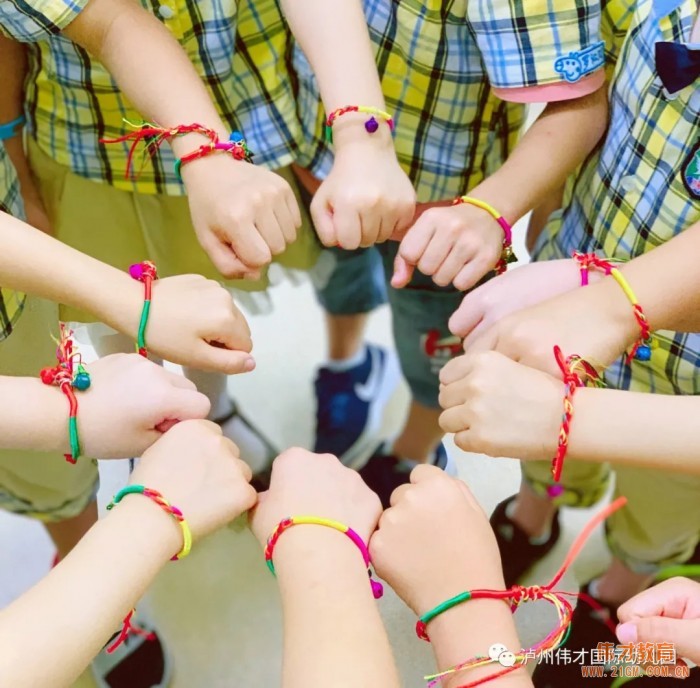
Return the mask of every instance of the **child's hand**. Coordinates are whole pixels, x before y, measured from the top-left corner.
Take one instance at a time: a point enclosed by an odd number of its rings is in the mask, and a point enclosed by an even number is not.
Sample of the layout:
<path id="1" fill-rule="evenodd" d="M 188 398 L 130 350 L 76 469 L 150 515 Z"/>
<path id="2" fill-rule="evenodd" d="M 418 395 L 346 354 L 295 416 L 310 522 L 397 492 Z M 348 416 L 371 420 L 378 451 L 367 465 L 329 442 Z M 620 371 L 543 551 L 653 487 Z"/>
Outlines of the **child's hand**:
<path id="1" fill-rule="evenodd" d="M 422 213 L 402 239 L 395 263 L 395 270 L 391 283 L 394 288 L 404 287 L 410 280 L 416 266 L 425 276 L 432 276 L 435 283 L 443 287 L 452 283 L 458 290 L 468 290 L 495 267 L 502 253 L 503 241 L 503 231 L 499 224 L 485 211 L 467 204 L 433 208 Z"/>
<path id="2" fill-rule="evenodd" d="M 514 362 L 498 353 L 486 352 L 472 355 L 468 354 L 450 360 L 440 373 L 441 387 L 439 401 L 444 411 L 440 417 L 440 426 L 446 433 L 455 433 L 455 444 L 466 451 L 486 454 L 495 457 L 510 457 L 525 460 L 550 460 L 556 451 L 562 411 L 563 390 L 561 381 L 539 371 Z"/>
<path id="3" fill-rule="evenodd" d="M 618 616 L 621 623 L 617 628 L 617 636 L 621 643 L 631 644 L 648 643 L 670 643 L 674 645 L 678 658 L 688 659 L 700 665 L 700 584 L 685 578 L 673 578 L 652 587 L 629 600 L 618 609 Z"/>
<path id="4" fill-rule="evenodd" d="M 270 489 L 259 496 L 258 506 L 251 515 L 251 528 L 263 547 L 271 533 L 284 518 L 300 515 L 311 515 L 336 520 L 352 528 L 367 542 L 375 527 L 381 513 L 381 505 L 378 496 L 368 488 L 357 472 L 343 466 L 337 458 L 329 454 L 319 455 L 297 447 L 283 452 L 273 463 Z"/>
<path id="5" fill-rule="evenodd" d="M 418 616 L 441 602 L 465 590 L 479 588 L 504 589 L 504 583 L 498 547 L 486 515 L 464 483 L 448 476 L 436 467 L 421 465 L 411 472 L 411 484 L 399 487 L 392 495 L 391 506 L 381 517 L 378 529 L 370 543 L 372 559 L 379 576 L 386 580 L 396 592 Z"/>
<path id="6" fill-rule="evenodd" d="M 484 331 L 505 316 L 554 297 L 559 294 L 578 288 L 580 284 L 580 272 L 574 261 L 569 259 L 556 260 L 531 263 L 511 270 L 490 280 L 465 296 L 460 306 L 450 319 L 449 326 L 452 333 L 465 339 L 465 348 Z M 593 283 L 596 273 L 592 272 L 590 278 Z"/>
<path id="7" fill-rule="evenodd" d="M 400 167 L 392 146 L 379 144 L 372 141 L 356 140 L 336 149 L 335 160 L 331 172 L 315 194 L 311 207 L 311 212 L 319 238 L 326 247 L 337 246 L 350 250 L 385 242 L 395 233 L 402 233 L 410 223 L 415 210 L 415 192 L 408 178 Z"/>
<path id="8" fill-rule="evenodd" d="M 604 291 L 600 290 L 601 284 L 580 288 L 506 316 L 472 340 L 465 343 L 465 352 L 497 351 L 516 361 L 548 373 L 561 380 L 562 374 L 553 355 L 554 346 L 558 345 L 565 356 L 577 354 L 598 368 L 605 368 L 621 356 L 640 334 L 629 302 L 620 288 L 610 280 Z"/>
<path id="9" fill-rule="evenodd" d="M 208 398 L 197 391 L 193 383 L 180 375 L 170 372 L 136 354 L 115 354 L 99 360 L 87 366 L 91 379 L 90 389 L 77 393 L 79 406 L 78 423 L 82 449 L 85 456 L 100 458 L 122 458 L 139 456 L 178 421 L 205 418 L 211 409 Z M 68 451 L 68 435 L 65 420 L 67 402 L 61 393 L 56 389 L 56 416 L 61 419 L 63 451 Z"/>
<path id="10" fill-rule="evenodd" d="M 130 484 L 140 484 L 158 491 L 173 505 L 180 509 L 190 525 L 194 539 L 199 539 L 232 521 L 255 505 L 257 494 L 249 483 L 251 476 L 251 469 L 239 458 L 238 448 L 224 436 L 219 426 L 208 421 L 199 420 L 180 423 L 160 439 L 146 452 L 130 477 Z"/>
<path id="11" fill-rule="evenodd" d="M 217 269 L 227 278 L 259 278 L 261 267 L 270 263 L 273 256 L 279 255 L 296 239 L 297 231 L 301 224 L 301 216 L 296 199 L 288 183 L 278 175 L 261 167 L 235 160 L 226 155 L 211 155 L 182 167 L 182 176 L 187 188 L 192 219 L 199 242 Z"/>
<path id="12" fill-rule="evenodd" d="M 251 354 L 252 343 L 247 322 L 234 303 L 231 294 L 218 283 L 198 275 L 180 275 L 156 280 L 153 284 L 152 304 L 146 334 L 148 348 L 155 354 L 171 362 L 204 370 L 234 374 L 249 372 L 256 365 Z M 135 338 L 143 305 L 143 285 L 126 276 L 125 281 L 128 296 L 123 292 L 115 293 L 113 325 L 118 329 Z"/>

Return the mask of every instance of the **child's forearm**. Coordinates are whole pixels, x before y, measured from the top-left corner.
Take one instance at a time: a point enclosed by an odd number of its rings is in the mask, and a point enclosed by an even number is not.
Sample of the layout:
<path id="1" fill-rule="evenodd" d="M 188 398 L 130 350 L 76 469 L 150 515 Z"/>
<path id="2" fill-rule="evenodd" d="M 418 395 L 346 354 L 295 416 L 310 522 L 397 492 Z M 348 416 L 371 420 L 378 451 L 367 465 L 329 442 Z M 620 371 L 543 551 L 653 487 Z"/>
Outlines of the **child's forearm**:
<path id="1" fill-rule="evenodd" d="M 68 402 L 57 387 L 49 387 L 43 384 L 39 378 L 39 369 L 36 378 L 0 376 L 0 449 L 33 450 L 51 452 L 69 452 L 67 421 L 68 415 Z M 53 362 L 48 360 L 44 363 L 48 366 Z"/>
<path id="2" fill-rule="evenodd" d="M 143 297 L 142 287 L 125 273 L 81 253 L 4 213 L 0 213 L 0 285 L 91 312 L 116 329 L 131 336 L 136 333 Z"/>
<path id="3" fill-rule="evenodd" d="M 697 269 L 697 257 L 700 253 L 700 222 L 696 224 L 667 242 L 619 267 L 620 271 L 630 285 L 649 322 L 652 333 L 657 330 L 667 330 L 685 332 L 700 332 L 700 273 Z M 630 302 L 621 287 L 612 276 L 602 277 L 602 273 L 593 270 L 590 274 L 590 284 L 581 291 L 558 297 L 562 299 L 584 300 L 594 310 L 608 313 L 622 335 L 620 345 L 628 348 L 639 338 L 640 330 Z"/>
<path id="4" fill-rule="evenodd" d="M 700 272 L 697 267 L 697 258 L 700 254 L 700 222 L 695 224 L 671 240 L 636 258 L 620 268 L 632 287 L 649 321 L 652 330 L 672 330 L 684 332 L 700 332 Z M 605 282 L 613 282 L 610 277 L 594 286 L 599 287 Z"/>
<path id="5" fill-rule="evenodd" d="M 64 560 L 32 589 L 0 613 L 0 685 L 16 688 L 32 688 L 36 686 L 69 687 L 119 627 L 123 618 L 130 611 L 160 570 L 180 546 L 181 538 L 177 524 L 154 504 L 139 496 L 128 497 L 106 518 L 99 521 Z"/>
<path id="6" fill-rule="evenodd" d="M 468 193 L 492 204 L 512 224 L 538 205 L 547 200 L 549 196 L 563 186 L 567 179 L 586 158 L 604 134 L 607 124 L 607 99 L 605 86 L 594 93 L 578 99 L 548 104 L 544 111 L 523 137 L 501 168 Z"/>
<path id="7" fill-rule="evenodd" d="M 275 549 L 275 562 L 283 602 L 285 633 L 283 688 L 320 688 L 331 685 L 335 688 L 351 688 L 374 685 L 390 688 L 399 686 L 399 680 L 388 641 L 360 554 L 354 544 L 340 533 L 312 526 L 292 529 L 281 538 Z"/>
<path id="8" fill-rule="evenodd" d="M 384 109 L 385 104 L 365 17 L 360 0 L 341 0 L 331 3 L 321 0 L 282 0 L 282 7 L 293 32 L 310 63 L 318 81 L 320 93 L 327 113 L 347 105 L 369 105 Z M 339 119 L 334 129 L 334 142 L 342 146 L 346 139 L 354 139 L 357 134 L 364 135 L 363 127 L 350 126 L 344 127 Z M 391 137 L 388 127 L 382 125 L 373 137 L 390 143 Z"/>
<path id="9" fill-rule="evenodd" d="M 632 465 L 700 475 L 700 425 L 697 421 L 700 411 L 700 399 L 693 396 L 677 396 L 639 393 L 615 390 L 585 388 L 578 391 L 574 401 L 575 418 L 569 439 L 569 459 Z"/>
<path id="10" fill-rule="evenodd" d="M 491 645 L 498 643 L 504 645 L 512 652 L 517 653 L 521 648 L 510 610 L 504 602 L 496 600 L 475 600 L 458 606 L 437 617 L 430 625 L 430 637 L 439 670 L 444 670 L 474 657 L 487 655 Z M 446 688 L 454 688 L 491 675 L 503 668 L 498 664 L 458 673 L 442 682 Z M 511 688 L 529 688 L 533 685 L 526 670 L 521 669 L 502 678 L 489 682 L 494 685 Z"/>
<path id="11" fill-rule="evenodd" d="M 223 137 L 229 136 L 227 130 L 214 106 L 204 85 L 183 50 L 164 26 L 137 4 L 126 0 L 92 0 L 64 32 L 66 36 L 83 47 L 103 63 L 138 112 L 163 126 L 198 123 L 216 130 Z M 172 141 L 177 155 L 193 150 L 193 141 L 186 142 L 185 137 Z M 194 145 L 201 145 L 198 137 Z"/>

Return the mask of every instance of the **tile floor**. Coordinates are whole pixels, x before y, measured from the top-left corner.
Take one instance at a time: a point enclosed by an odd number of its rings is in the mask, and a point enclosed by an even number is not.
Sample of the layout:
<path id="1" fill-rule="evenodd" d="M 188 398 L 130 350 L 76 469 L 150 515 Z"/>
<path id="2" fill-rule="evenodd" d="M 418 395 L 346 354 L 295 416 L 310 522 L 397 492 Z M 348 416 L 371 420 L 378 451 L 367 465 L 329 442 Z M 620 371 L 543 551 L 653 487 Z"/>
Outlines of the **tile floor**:
<path id="1" fill-rule="evenodd" d="M 256 542 L 247 531 L 229 528 L 200 543 L 191 557 L 162 571 L 143 604 L 156 620 L 177 662 L 172 688 L 253 688 L 279 686 L 281 659 L 281 618 L 278 594 L 273 578 L 268 574 Z M 251 319 L 258 369 L 248 376 L 230 379 L 230 392 L 278 446 L 311 445 L 313 418 L 312 378 L 324 355 L 323 320 L 308 281 L 299 286 L 281 285 L 274 290 L 275 312 Z M 45 575 L 52 559 L 52 546 L 40 526 L 28 520 L 0 512 L 0 608 Z M 415 639 L 411 614 L 390 591 L 380 603 L 406 688 L 424 686 L 421 677 L 433 666 L 428 645 Z M 462 478 L 469 484 L 486 510 L 516 490 L 520 481 L 517 461 L 494 460 L 461 452 L 447 439 L 448 449 L 455 458 Z M 532 579 L 542 583 L 556 568 L 572 538 L 590 515 L 586 511 L 565 513 L 564 538 L 550 558 L 533 573 Z M 517 614 L 524 642 L 531 642 L 552 618 L 550 611 L 540 603 L 526 607 Z M 99 496 L 101 505 L 126 481 L 127 467 L 124 462 L 101 463 L 102 485 Z M 588 546 L 574 571 L 581 577 L 601 569 L 607 559 L 599 533 Z M 390 314 L 385 307 L 373 314 L 367 335 L 371 340 L 391 347 Z M 387 432 L 400 426 L 408 395 L 403 386 L 392 400 L 385 423 Z M 92 681 L 84 676 L 74 688 L 92 688 Z M 575 581 L 570 576 L 565 585 L 575 590 Z"/>

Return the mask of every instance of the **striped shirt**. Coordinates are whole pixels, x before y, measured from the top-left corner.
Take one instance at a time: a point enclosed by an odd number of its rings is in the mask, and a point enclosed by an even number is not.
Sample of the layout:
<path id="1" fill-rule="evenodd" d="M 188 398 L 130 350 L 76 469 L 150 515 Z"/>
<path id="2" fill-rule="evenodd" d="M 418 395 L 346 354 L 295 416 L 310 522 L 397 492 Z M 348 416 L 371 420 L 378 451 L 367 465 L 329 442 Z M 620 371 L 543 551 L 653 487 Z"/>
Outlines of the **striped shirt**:
<path id="1" fill-rule="evenodd" d="M 419 202 L 442 200 L 463 194 L 499 168 L 515 144 L 524 121 L 524 106 L 505 100 L 508 90 L 573 83 L 597 71 L 604 65 L 600 37 L 601 13 L 599 3 L 582 0 L 529 0 L 525 3 L 499 0 L 364 0 L 364 8 L 376 56 L 388 109 L 394 116 L 396 124 L 395 142 L 399 161 L 417 188 Z M 306 144 L 299 162 L 320 178 L 326 177 L 332 164 L 332 154 L 322 137 L 323 114 L 312 72 L 299 48 L 295 53 L 295 64 L 300 80 L 299 109 L 303 119 Z"/>
<path id="2" fill-rule="evenodd" d="M 610 90 L 610 128 L 600 151 L 589 159 L 576 180 L 563 217 L 554 218 L 539 240 L 536 252 L 537 259 L 547 259 L 568 256 L 574 250 L 599 252 L 610 258 L 625 261 L 640 255 L 665 242 L 700 220 L 700 90 L 698 81 L 672 96 L 665 92 L 655 66 L 655 43 L 661 41 L 689 43 L 698 12 L 697 0 L 639 0 L 633 5 L 630 1 L 630 27 L 623 41 Z M 665 332 L 656 335 L 659 345 L 648 364 L 636 361 L 629 366 L 620 361 L 607 371 L 608 382 L 616 387 L 668 393 L 700 394 L 700 335 Z"/>
<path id="3" fill-rule="evenodd" d="M 14 169 L 5 150 L 4 144 L 0 141 L 0 211 L 18 217 L 23 217 L 22 206 L 18 183 Z M 0 342 L 8 337 L 11 333 L 22 311 L 25 298 L 23 294 L 4 288 L 0 286 Z"/>
<path id="4" fill-rule="evenodd" d="M 118 88 L 106 69 L 77 45 L 57 34 L 77 16 L 88 0 L 5 0 L 0 17 L 0 30 L 14 39 L 30 43 L 30 76 L 25 94 L 29 128 L 42 151 L 80 176 L 128 191 L 184 195 L 184 188 L 173 171 L 175 158 L 168 146 L 163 146 L 159 154 L 145 163 L 137 180 L 125 178 L 128 145 L 100 144 L 102 138 L 115 138 L 125 133 L 124 119 L 138 122 L 142 119 Z M 222 118 L 232 130 L 243 130 L 258 163 L 277 169 L 293 160 L 300 134 L 292 83 L 287 68 L 292 47 L 291 35 L 275 0 L 141 0 L 142 6 L 160 20 L 182 46 L 203 81 Z"/>

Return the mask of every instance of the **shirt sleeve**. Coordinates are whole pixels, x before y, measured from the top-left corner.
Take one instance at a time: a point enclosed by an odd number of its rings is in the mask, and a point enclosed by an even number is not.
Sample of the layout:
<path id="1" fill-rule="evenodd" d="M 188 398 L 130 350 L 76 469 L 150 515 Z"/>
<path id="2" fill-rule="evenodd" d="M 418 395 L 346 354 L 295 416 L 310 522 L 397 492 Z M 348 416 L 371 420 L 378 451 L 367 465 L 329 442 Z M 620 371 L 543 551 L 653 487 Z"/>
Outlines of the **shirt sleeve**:
<path id="1" fill-rule="evenodd" d="M 0 14 L 0 32 L 9 37 L 20 42 L 36 42 L 44 40 L 59 33 L 69 25 L 87 5 L 88 0 L 2 0 Z"/>
<path id="2" fill-rule="evenodd" d="M 592 84 L 600 80 L 589 78 L 605 67 L 605 45 L 601 37 L 601 6 L 599 0 L 469 0 L 468 19 L 473 30 L 492 86 L 504 97 L 508 89 L 518 90 L 544 86 L 577 84 L 583 80 Z"/>

